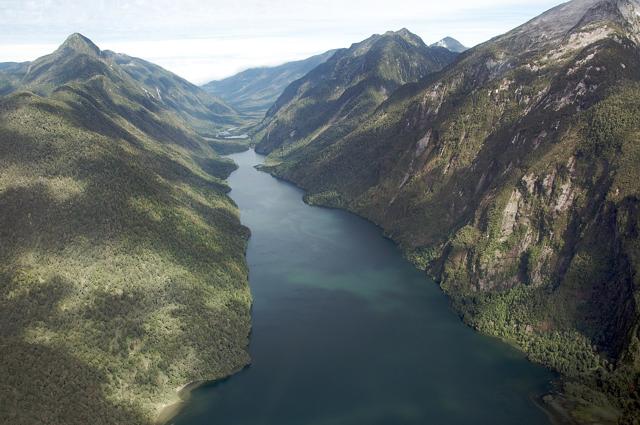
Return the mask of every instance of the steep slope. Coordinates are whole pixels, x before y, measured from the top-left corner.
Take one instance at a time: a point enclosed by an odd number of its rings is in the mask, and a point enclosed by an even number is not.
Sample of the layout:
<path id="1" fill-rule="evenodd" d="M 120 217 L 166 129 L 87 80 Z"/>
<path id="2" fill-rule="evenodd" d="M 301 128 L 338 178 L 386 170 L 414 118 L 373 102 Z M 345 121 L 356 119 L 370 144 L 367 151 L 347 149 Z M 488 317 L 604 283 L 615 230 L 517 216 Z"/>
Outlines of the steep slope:
<path id="1" fill-rule="evenodd" d="M 48 95 L 60 85 L 77 80 L 83 80 L 97 73 L 108 75 L 115 81 L 134 81 L 147 99 L 141 102 L 159 103 L 177 113 L 195 129 L 202 134 L 211 135 L 228 125 L 235 125 L 243 122 L 237 112 L 221 100 L 207 93 L 198 87 L 156 65 L 143 60 L 108 51 L 101 51 L 95 44 L 85 37 L 77 33 L 72 35 L 54 52 L 30 63 L 18 64 L 0 64 L 0 86 L 5 85 L 7 89 L 0 88 L 0 93 L 7 94 L 17 89 L 30 90 L 41 95 Z"/>
<path id="2" fill-rule="evenodd" d="M 117 64 L 130 76 L 141 84 L 146 94 L 162 103 L 167 107 L 175 111 L 196 130 L 203 135 L 213 135 L 217 133 L 221 126 L 244 124 L 244 117 L 239 116 L 238 112 L 223 100 L 207 92 L 172 73 L 156 65 L 140 59 L 107 51 L 104 55 Z"/>
<path id="3" fill-rule="evenodd" d="M 461 53 L 469 49 L 455 39 L 451 37 L 446 37 L 429 46 L 431 47 L 440 47 L 445 48 L 453 52 L 457 53 Z"/>
<path id="4" fill-rule="evenodd" d="M 270 171 L 307 189 L 309 202 L 347 208 L 380 224 L 416 264 L 437 277 L 466 321 L 482 331 L 513 341 L 535 359 L 562 373 L 564 390 L 549 405 L 564 405 L 578 423 L 637 423 L 640 416 L 640 307 L 639 273 L 640 183 L 637 166 L 640 149 L 640 6 L 636 0 L 575 0 L 555 8 L 511 32 L 464 53 L 454 65 L 415 84 L 404 85 L 362 125 L 331 144 L 270 155 Z"/>
<path id="5" fill-rule="evenodd" d="M 252 68 L 222 80 L 209 82 L 201 87 L 206 91 L 223 99 L 235 108 L 245 114 L 252 114 L 257 116 L 261 119 L 267 111 L 275 102 L 289 84 L 305 75 L 314 68 L 327 60 L 334 54 L 336 50 L 332 50 L 303 60 L 286 63 L 275 67 Z"/>
<path id="6" fill-rule="evenodd" d="M 256 135 L 258 153 L 268 153 L 278 149 L 289 152 L 305 145 L 320 145 L 329 144 L 356 128 L 396 89 L 403 84 L 416 81 L 429 74 L 441 70 L 457 56 L 444 48 L 428 48 L 419 37 L 404 29 L 396 32 L 388 32 L 382 35 L 375 35 L 346 49 L 340 50 L 326 62 L 289 86 L 268 112 Z"/>
<path id="7" fill-rule="evenodd" d="M 28 67 L 28 63 L 21 63 L 10 62 L 6 63 L 0 63 L 0 96 L 7 94 L 15 90 L 15 89 L 20 83 L 20 81 L 26 72 Z"/>
<path id="8" fill-rule="evenodd" d="M 0 325 L 0 422 L 15 424 L 150 424 L 163 406 L 177 399 L 176 390 L 189 382 L 221 378 L 243 367 L 248 361 L 246 348 L 250 324 L 250 299 L 244 253 L 249 231 L 240 224 L 237 207 L 226 195 L 229 189 L 223 180 L 234 168 L 234 164 L 221 158 L 167 104 L 147 95 L 139 84 L 88 41 L 73 35 L 54 55 L 34 61 L 22 81 L 31 90 L 41 90 L 42 95 L 20 90 L 0 98 Z"/>

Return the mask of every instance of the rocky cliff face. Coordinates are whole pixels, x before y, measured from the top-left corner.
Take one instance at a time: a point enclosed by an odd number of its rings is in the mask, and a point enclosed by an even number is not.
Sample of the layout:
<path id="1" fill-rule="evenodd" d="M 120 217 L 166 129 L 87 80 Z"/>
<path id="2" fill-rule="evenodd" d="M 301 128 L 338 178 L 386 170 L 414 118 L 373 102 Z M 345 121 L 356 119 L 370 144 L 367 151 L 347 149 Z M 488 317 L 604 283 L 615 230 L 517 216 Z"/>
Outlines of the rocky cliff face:
<path id="1" fill-rule="evenodd" d="M 456 53 L 461 53 L 469 49 L 463 45 L 455 39 L 451 37 L 446 37 L 431 45 L 431 47 L 442 47 Z"/>
<path id="2" fill-rule="evenodd" d="M 564 394 L 574 420 L 585 423 L 638 423 L 640 374 L 638 265 L 639 187 L 637 160 L 640 150 L 640 49 L 638 45 L 640 8 L 637 1 L 576 0 L 553 9 L 521 27 L 469 51 L 441 73 L 400 88 L 359 127 L 322 148 L 272 155 L 269 170 L 309 190 L 308 201 L 347 208 L 376 222 L 406 249 L 411 260 L 437 277 L 466 321 L 481 330 L 515 342 L 534 358 L 564 374 Z"/>

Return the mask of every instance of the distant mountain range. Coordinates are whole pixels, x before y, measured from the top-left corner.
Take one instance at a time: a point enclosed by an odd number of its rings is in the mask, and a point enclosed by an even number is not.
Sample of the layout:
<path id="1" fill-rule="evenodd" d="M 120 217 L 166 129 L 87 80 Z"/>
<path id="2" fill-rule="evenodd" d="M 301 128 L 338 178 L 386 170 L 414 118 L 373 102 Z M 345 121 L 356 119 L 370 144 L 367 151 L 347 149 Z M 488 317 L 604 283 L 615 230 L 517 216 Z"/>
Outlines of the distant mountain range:
<path id="1" fill-rule="evenodd" d="M 261 118 L 264 114 L 273 104 L 288 85 L 306 74 L 320 64 L 324 62 L 334 54 L 336 50 L 332 50 L 303 60 L 286 63 L 275 67 L 252 68 L 225 79 L 208 83 L 202 86 L 205 91 L 223 99 L 238 110 Z"/>
<path id="2" fill-rule="evenodd" d="M 404 84 L 414 82 L 432 73 L 439 71 L 454 60 L 457 55 L 441 47 L 429 47 L 417 36 L 405 29 L 373 36 L 346 49 L 339 50 L 328 60 L 288 87 L 268 112 L 257 133 L 257 151 L 266 153 L 278 149 L 291 151 L 305 145 L 315 144 L 321 146 L 332 143 L 360 126 L 363 120 L 381 104 L 391 93 Z"/>
<path id="3" fill-rule="evenodd" d="M 26 64 L 0 64 L 0 179 L 0 399 L 0 422 L 16 424 L 152 424 L 163 406 L 179 400 L 175 389 L 194 381 L 222 378 L 246 365 L 251 303 L 244 253 L 249 233 L 240 223 L 237 207 L 226 195 L 229 189 L 224 180 L 235 168 L 234 162 L 218 157 L 212 146 L 195 132 L 218 128 L 235 119 L 234 109 L 182 79 L 148 62 L 102 50 L 81 34 L 73 34 L 53 53 Z"/>
<path id="4" fill-rule="evenodd" d="M 261 119 L 282 93 L 288 85 L 301 78 L 309 72 L 333 56 L 338 50 L 331 50 L 320 55 L 313 56 L 304 60 L 291 62 L 273 67 L 252 68 L 222 80 L 210 82 L 202 86 L 204 90 L 222 99 L 244 114 L 251 115 Z M 468 49 L 452 37 L 446 37 L 430 47 L 441 47 L 456 53 L 460 53 Z"/>
<path id="5" fill-rule="evenodd" d="M 287 88 L 256 131 L 257 151 L 269 154 L 264 169 L 305 189 L 310 203 L 348 209 L 380 225 L 415 264 L 435 277 L 466 321 L 480 331 L 506 339 L 522 348 L 531 358 L 562 373 L 561 393 L 546 396 L 547 405 L 562 422 L 592 424 L 633 424 L 640 416 L 640 166 L 640 3 L 636 0 L 576 0 L 560 5 L 512 31 L 473 48 L 456 57 L 442 56 L 440 61 L 430 60 L 434 51 L 406 32 L 377 36 L 338 54 Z M 447 39 L 436 46 L 457 47 Z"/>

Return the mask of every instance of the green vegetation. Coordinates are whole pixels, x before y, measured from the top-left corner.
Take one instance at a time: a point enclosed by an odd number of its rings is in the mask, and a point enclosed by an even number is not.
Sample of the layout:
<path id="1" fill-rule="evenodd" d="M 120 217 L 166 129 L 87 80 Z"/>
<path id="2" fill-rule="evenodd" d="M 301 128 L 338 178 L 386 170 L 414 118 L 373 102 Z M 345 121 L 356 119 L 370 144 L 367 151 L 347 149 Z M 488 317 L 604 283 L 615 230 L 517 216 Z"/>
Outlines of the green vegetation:
<path id="1" fill-rule="evenodd" d="M 87 55 L 93 45 L 75 35 L 51 58 L 39 61 L 48 67 L 26 86 L 47 96 L 21 90 L 0 99 L 0 375 L 0 422 L 16 424 L 149 424 L 163 407 L 177 399 L 177 389 L 190 382 L 222 378 L 246 365 L 251 303 L 244 254 L 249 231 L 241 225 L 236 205 L 225 195 L 229 189 L 224 180 L 236 165 L 217 156 L 212 147 L 195 133 L 172 108 L 151 99 L 118 66 L 103 67 L 108 58 Z M 59 71 L 82 69 L 77 63 L 92 64 L 88 75 Z M 53 80 L 59 85 L 49 91 Z"/>
<path id="2" fill-rule="evenodd" d="M 261 120 L 289 84 L 304 76 L 313 69 L 330 58 L 336 51 L 332 50 L 303 60 L 286 63 L 275 67 L 252 68 L 241 72 L 233 76 L 217 81 L 212 81 L 202 86 L 205 91 L 223 99 L 243 114 Z"/>
<path id="3" fill-rule="evenodd" d="M 438 71 L 453 61 L 457 55 L 443 48 L 428 48 L 420 38 L 406 30 L 373 36 L 346 49 L 339 50 L 325 62 L 289 86 L 278 99 L 256 131 L 257 151 L 261 153 L 270 153 L 277 150 L 279 156 L 291 156 L 303 149 L 308 156 L 308 150 L 322 149 L 357 128 L 392 92 L 403 84 L 416 81 L 430 73 Z"/>
<path id="4" fill-rule="evenodd" d="M 218 154 L 223 155 L 227 155 L 231 154 L 245 151 L 250 149 L 252 143 L 251 139 L 236 139 L 228 140 L 216 138 L 206 138 L 208 143 Z"/>
<path id="5" fill-rule="evenodd" d="M 106 57 L 120 66 L 131 77 L 138 82 L 147 96 L 156 100 L 175 112 L 188 125 L 203 136 L 214 136 L 225 126 L 235 126 L 242 125 L 252 122 L 252 118 L 242 115 L 222 100 L 170 72 L 156 65 L 137 58 L 130 57 L 126 55 L 109 52 L 102 52 Z"/>
<path id="6" fill-rule="evenodd" d="M 96 75 L 109 75 L 113 82 L 131 85 L 128 95 L 133 100 L 153 112 L 159 107 L 170 110 L 186 124 L 200 134 L 207 136 L 214 135 L 226 126 L 246 124 L 248 120 L 223 101 L 161 67 L 140 59 L 109 51 L 102 51 L 88 39 L 80 34 L 73 34 L 53 53 L 30 62 L 18 64 L 0 64 L 0 95 L 11 93 L 17 89 L 33 91 L 41 95 L 49 95 L 61 85 L 74 80 L 84 81 Z"/>
<path id="7" fill-rule="evenodd" d="M 463 54 L 453 65 L 414 84 L 404 85 L 351 128 L 337 121 L 327 123 L 320 136 L 301 127 L 314 123 L 308 111 L 317 107 L 312 98 L 296 98 L 281 108 L 269 129 L 270 139 L 257 145 L 270 153 L 265 169 L 310 191 L 309 202 L 345 208 L 378 223 L 405 251 L 409 260 L 435 277 L 465 321 L 480 331 L 505 339 L 524 350 L 531 358 L 561 373 L 561 393 L 546 398 L 553 406 L 562 406 L 577 423 L 638 424 L 640 416 L 640 241 L 640 174 L 640 67 L 636 20 L 611 1 L 590 9 L 586 3 L 575 1 L 554 9 L 544 16 Z M 331 94 L 350 83 L 329 81 L 326 91 Z M 283 94 L 300 92 L 305 85 L 295 83 Z M 313 85 L 313 72 L 304 84 Z"/>
<path id="8" fill-rule="evenodd" d="M 328 191 L 315 194 L 310 194 L 305 196 L 304 201 L 311 205 L 316 205 L 335 208 L 344 208 L 345 204 L 344 201 L 339 193 L 335 191 Z"/>

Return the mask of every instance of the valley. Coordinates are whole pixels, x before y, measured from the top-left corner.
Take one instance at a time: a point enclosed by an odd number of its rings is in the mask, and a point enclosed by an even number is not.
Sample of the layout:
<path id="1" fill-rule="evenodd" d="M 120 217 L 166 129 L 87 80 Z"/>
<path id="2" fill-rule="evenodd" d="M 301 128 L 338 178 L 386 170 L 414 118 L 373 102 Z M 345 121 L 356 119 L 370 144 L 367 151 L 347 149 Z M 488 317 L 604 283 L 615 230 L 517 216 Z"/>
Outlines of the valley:
<path id="1" fill-rule="evenodd" d="M 339 103 L 324 96 L 346 86 L 343 82 L 326 77 L 340 66 L 327 61 L 323 70 L 322 91 L 291 88 L 283 94 L 256 132 L 256 150 L 269 156 L 261 169 L 292 182 L 308 192 L 305 199 L 311 204 L 346 209 L 377 223 L 415 265 L 437 280 L 465 322 L 479 331 L 511 341 L 536 361 L 562 373 L 563 394 L 554 401 L 565 406 L 577 423 L 637 423 L 640 409 L 640 334 L 637 232 L 637 193 L 638 106 L 640 4 L 630 0 L 576 0 L 561 5 L 507 33 L 464 52 L 442 70 L 401 87 L 367 107 L 365 101 L 349 105 L 351 112 L 344 115 Z M 306 89 L 316 83 L 311 73 L 303 85 Z M 314 119 L 309 119 L 306 105 L 313 105 Z"/>
<path id="2" fill-rule="evenodd" d="M 535 400 L 551 390 L 552 372 L 530 362 L 521 353 L 498 340 L 481 335 L 466 327 L 450 309 L 448 301 L 436 285 L 410 264 L 392 242 L 382 237 L 379 228 L 347 212 L 309 206 L 303 202 L 304 192 L 253 168 L 265 159 L 251 150 L 230 156 L 240 167 L 229 176 L 230 195 L 239 206 L 242 222 L 253 231 L 247 251 L 250 284 L 253 297 L 253 325 L 249 350 L 252 365 L 227 380 L 208 384 L 191 391 L 180 414 L 168 423 L 176 425 L 226 423 L 239 425 L 320 423 L 417 425 L 426 423 L 447 425 L 476 423 L 541 425 L 549 423 L 544 411 L 536 406 Z"/>
<path id="3" fill-rule="evenodd" d="M 636 0 L 573 0 L 561 4 L 503 34 L 470 48 L 449 36 L 429 45 L 406 28 L 372 35 L 348 46 L 277 66 L 256 68 L 198 86 L 149 61 L 103 49 L 81 34 L 73 33 L 53 52 L 30 61 L 0 64 L 0 424 L 247 424 L 469 424 L 640 425 L 640 2 Z"/>

